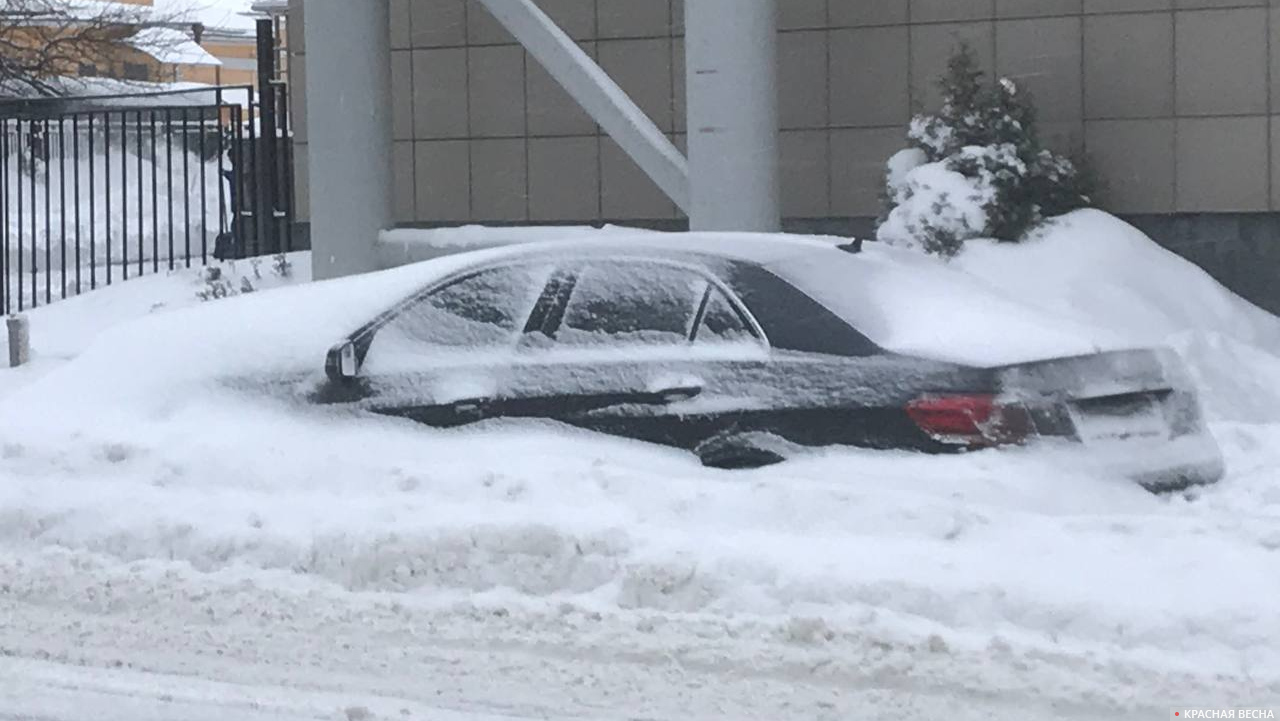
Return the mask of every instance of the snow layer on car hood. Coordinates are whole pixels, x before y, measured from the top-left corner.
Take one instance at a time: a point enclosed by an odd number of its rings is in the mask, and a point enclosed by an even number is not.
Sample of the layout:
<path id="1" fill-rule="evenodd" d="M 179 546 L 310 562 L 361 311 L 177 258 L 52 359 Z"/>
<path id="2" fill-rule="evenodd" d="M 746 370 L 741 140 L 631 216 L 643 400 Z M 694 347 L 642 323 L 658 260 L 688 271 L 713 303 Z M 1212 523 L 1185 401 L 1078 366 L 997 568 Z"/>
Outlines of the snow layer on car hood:
<path id="1" fill-rule="evenodd" d="M 291 286 L 148 314 L 103 330 L 87 345 L 79 336 L 91 334 L 83 321 L 67 321 L 78 316 L 104 321 L 94 306 L 99 303 L 136 313 L 146 306 L 135 297 L 166 287 L 168 282 L 160 277 L 138 280 L 44 309 L 32 318 L 32 341 L 38 363 L 47 354 L 77 356 L 28 386 L 18 388 L 0 404 L 0 427 L 6 423 L 6 414 L 19 413 L 22 423 L 36 422 L 41 415 L 58 418 L 92 403 L 98 413 L 115 406 L 140 404 L 163 409 L 183 395 L 231 378 L 268 378 L 287 374 L 322 373 L 327 350 L 347 335 L 427 283 L 485 259 L 491 251 L 480 251 L 362 276 Z M 50 404 L 50 395 L 76 400 L 75 404 Z M 185 302 L 194 303 L 197 288 L 191 288 Z"/>

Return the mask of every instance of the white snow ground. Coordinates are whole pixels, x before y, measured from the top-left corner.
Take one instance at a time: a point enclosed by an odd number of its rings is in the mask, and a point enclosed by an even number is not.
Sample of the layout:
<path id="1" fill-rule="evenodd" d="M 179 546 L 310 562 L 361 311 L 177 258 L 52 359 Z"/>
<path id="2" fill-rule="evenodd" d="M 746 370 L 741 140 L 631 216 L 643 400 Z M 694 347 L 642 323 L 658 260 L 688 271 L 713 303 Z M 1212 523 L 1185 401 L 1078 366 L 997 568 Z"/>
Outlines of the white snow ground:
<path id="1" fill-rule="evenodd" d="M 683 453 L 544 427 L 505 424 L 448 432 L 255 398 L 200 383 L 213 367 L 253 367 L 243 351 L 272 336 L 272 317 L 311 323 L 308 304 L 342 284 L 266 293 L 179 312 L 203 285 L 191 272 L 153 276 L 34 312 L 35 364 L 0 374 L 0 719 L 529 719 L 1163 718 L 1174 705 L 1280 706 L 1280 359 L 1275 354 L 1279 321 L 1244 304 L 1200 273 L 1101 214 L 1076 214 L 1035 245 L 974 248 L 957 267 L 1016 294 L 1030 288 L 1044 310 L 1112 328 L 1146 344 L 1171 337 L 1208 389 L 1206 399 L 1230 468 L 1229 478 L 1192 499 L 1155 497 L 1119 479 L 1081 476 L 1021 452 L 989 452 L 954 458 L 834 450 L 745 474 L 707 470 Z M 409 269 L 384 276 L 389 287 L 412 280 Z M 192 347 L 176 356 L 163 346 L 177 339 Z M 150 354 L 160 368 L 137 369 Z"/>

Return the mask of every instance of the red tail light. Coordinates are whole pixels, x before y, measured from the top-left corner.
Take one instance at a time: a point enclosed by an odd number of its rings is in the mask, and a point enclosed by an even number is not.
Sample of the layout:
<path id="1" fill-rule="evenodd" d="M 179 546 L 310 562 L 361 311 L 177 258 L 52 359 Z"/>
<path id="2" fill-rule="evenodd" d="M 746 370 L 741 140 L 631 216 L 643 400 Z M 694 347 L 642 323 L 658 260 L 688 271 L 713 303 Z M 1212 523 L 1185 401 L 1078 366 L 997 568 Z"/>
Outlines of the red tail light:
<path id="1" fill-rule="evenodd" d="M 1031 418 L 1022 406 L 1000 403 L 993 394 L 967 394 L 923 397 L 907 404 L 906 410 L 911 419 L 926 433 L 939 442 L 972 447 L 982 447 L 1022 443 L 1032 432 Z"/>

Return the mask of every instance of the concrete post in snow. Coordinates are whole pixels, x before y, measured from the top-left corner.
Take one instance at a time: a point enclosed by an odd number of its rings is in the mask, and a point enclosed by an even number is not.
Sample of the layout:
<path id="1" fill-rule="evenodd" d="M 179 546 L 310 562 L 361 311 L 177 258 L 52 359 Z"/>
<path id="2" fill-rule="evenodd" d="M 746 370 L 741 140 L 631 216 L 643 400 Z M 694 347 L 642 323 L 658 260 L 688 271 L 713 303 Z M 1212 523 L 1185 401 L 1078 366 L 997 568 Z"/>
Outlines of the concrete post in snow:
<path id="1" fill-rule="evenodd" d="M 307 107 L 311 230 L 314 278 L 323 279 L 377 270 L 376 246 L 379 233 L 393 225 L 392 137 L 389 21 L 389 0 L 315 0 L 306 3 L 304 26 L 307 50 Z"/>
<path id="2" fill-rule="evenodd" d="M 15 368 L 27 364 L 30 359 L 30 345 L 29 322 L 27 316 L 12 315 L 7 318 L 7 334 L 9 353 L 9 367 Z"/>
<path id="3" fill-rule="evenodd" d="M 736 231 L 777 232 L 780 228 L 777 74 L 777 0 L 685 0 L 689 175 L 691 188 L 691 228 L 696 231 Z"/>

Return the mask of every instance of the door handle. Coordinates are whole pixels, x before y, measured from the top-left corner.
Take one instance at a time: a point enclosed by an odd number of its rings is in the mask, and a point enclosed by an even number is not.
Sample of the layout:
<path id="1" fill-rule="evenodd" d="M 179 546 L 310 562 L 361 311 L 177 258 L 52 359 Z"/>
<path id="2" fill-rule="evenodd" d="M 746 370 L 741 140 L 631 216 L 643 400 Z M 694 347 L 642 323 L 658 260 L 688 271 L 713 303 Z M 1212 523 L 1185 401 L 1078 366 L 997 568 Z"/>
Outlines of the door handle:
<path id="1" fill-rule="evenodd" d="M 699 386 L 691 386 L 684 386 L 667 388 L 658 390 L 656 394 L 661 402 L 668 404 L 689 400 L 698 396 L 703 392 L 703 388 Z"/>
<path id="2" fill-rule="evenodd" d="M 685 401 L 699 396 L 704 391 L 704 383 L 702 379 L 695 376 L 685 375 L 665 375 L 653 379 L 646 388 L 656 402 L 667 404 Z"/>
<path id="3" fill-rule="evenodd" d="M 704 389 L 700 382 L 689 381 L 685 382 L 650 386 L 650 393 L 655 402 L 669 404 L 686 401 L 701 395 Z"/>
<path id="4" fill-rule="evenodd" d="M 485 399 L 467 399 L 454 402 L 450 407 L 452 412 L 455 416 L 469 418 L 477 418 L 481 417 L 485 414 L 488 404 Z"/>

